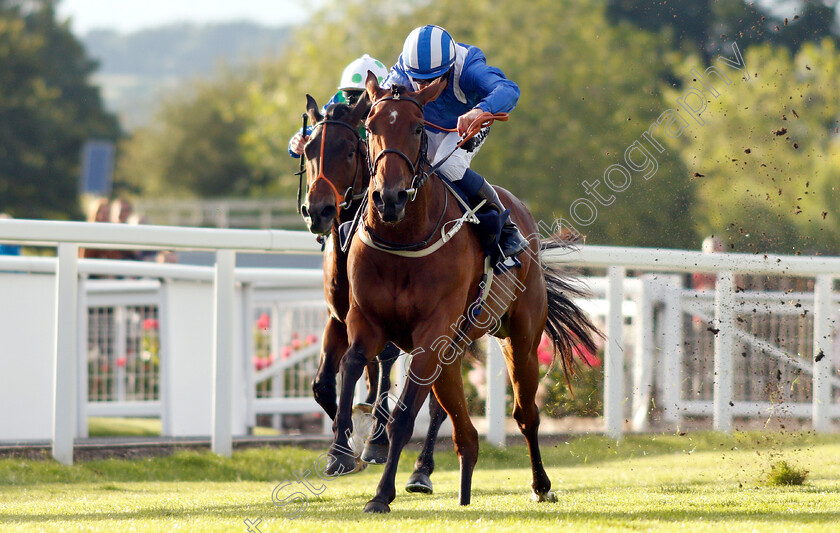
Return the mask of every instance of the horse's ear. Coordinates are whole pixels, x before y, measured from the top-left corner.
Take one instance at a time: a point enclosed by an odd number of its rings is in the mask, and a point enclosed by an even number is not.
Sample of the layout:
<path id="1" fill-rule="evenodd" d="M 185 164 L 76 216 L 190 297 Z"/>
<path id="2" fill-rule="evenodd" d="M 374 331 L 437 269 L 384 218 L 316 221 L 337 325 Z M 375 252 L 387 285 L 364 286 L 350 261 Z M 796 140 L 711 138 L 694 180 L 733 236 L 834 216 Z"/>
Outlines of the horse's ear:
<path id="1" fill-rule="evenodd" d="M 377 77 L 372 71 L 368 71 L 367 77 L 365 82 L 366 92 L 369 98 L 370 102 L 376 102 L 386 90 L 380 88 Z"/>
<path id="2" fill-rule="evenodd" d="M 350 123 L 354 125 L 363 121 L 367 115 L 370 109 L 370 100 L 366 91 L 364 92 L 353 107 L 351 111 L 350 119 Z"/>
<path id="3" fill-rule="evenodd" d="M 309 117 L 310 121 L 314 124 L 321 121 L 323 117 L 320 112 L 316 101 L 311 95 L 307 94 L 306 97 L 307 101 L 306 110 Z"/>
<path id="4" fill-rule="evenodd" d="M 425 105 L 429 102 L 433 101 L 438 98 L 445 88 L 448 82 L 448 76 L 439 78 L 423 89 L 417 92 L 414 97 L 421 105 Z"/>

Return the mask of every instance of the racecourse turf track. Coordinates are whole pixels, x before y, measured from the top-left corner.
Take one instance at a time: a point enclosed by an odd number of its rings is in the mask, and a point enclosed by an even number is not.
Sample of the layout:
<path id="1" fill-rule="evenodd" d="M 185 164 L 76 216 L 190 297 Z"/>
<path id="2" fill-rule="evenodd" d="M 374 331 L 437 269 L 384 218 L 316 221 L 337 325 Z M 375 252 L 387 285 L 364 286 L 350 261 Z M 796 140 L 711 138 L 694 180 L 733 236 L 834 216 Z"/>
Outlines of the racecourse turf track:
<path id="1" fill-rule="evenodd" d="M 418 452 L 405 452 L 397 479 L 399 491 L 390 515 L 366 515 L 360 511 L 374 492 L 382 467 L 372 466 L 360 473 L 325 482 L 316 477 L 312 466 L 323 451 L 297 448 L 259 448 L 235 452 L 233 458 L 220 458 L 207 451 L 184 451 L 165 457 L 132 460 L 116 459 L 80 462 L 70 468 L 50 460 L 0 459 L 0 531 L 248 531 L 247 519 L 254 531 L 286 533 L 292 531 L 362 531 L 366 533 L 407 531 L 601 531 L 624 530 L 655 531 L 837 531 L 840 524 L 840 436 L 771 432 L 739 433 L 729 436 L 706 432 L 662 435 L 629 435 L 619 443 L 600 436 L 575 437 L 543 445 L 544 460 L 559 500 L 555 504 L 530 502 L 530 473 L 526 449 L 518 445 L 500 451 L 483 442 L 474 479 L 472 506 L 457 506 L 457 461 L 448 441 L 438 451 L 434 495 L 409 494 L 401 490 Z M 313 487 L 324 490 L 317 498 L 309 494 L 303 510 L 301 498 L 277 507 L 272 501 L 272 491 L 280 482 L 295 480 L 293 472 L 309 469 Z M 802 486 L 770 486 L 762 479 L 772 463 L 783 460 L 810 473 Z M 306 488 L 294 482 L 276 494 L 280 499 Z M 285 516 L 299 510 L 294 520 Z"/>

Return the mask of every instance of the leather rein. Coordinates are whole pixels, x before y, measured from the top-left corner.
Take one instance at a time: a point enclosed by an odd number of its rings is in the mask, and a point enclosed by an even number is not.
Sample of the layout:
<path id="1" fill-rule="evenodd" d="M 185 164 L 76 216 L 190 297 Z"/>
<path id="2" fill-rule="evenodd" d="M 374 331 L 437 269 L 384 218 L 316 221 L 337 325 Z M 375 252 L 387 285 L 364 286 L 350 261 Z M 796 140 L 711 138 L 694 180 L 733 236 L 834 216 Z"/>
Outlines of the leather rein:
<path id="1" fill-rule="evenodd" d="M 455 235 L 465 222 L 477 223 L 474 214 L 478 208 L 472 209 L 466 205 L 467 212 L 461 219 L 444 223 L 443 220 L 448 207 L 447 187 L 460 202 L 460 197 L 452 190 L 450 184 L 444 179 L 444 206 L 434 229 L 423 241 L 406 244 L 390 242 L 374 234 L 371 228 L 365 223 L 364 232 L 360 232 L 360 239 L 367 245 L 376 249 L 405 257 L 423 257 L 432 254 Z M 436 172 L 456 150 L 479 132 L 483 127 L 488 126 L 495 120 L 507 121 L 508 113 L 493 114 L 484 112 L 472 123 L 463 137 L 452 151 L 434 165 L 429 162 L 427 155 L 428 137 L 424 128 L 420 147 L 417 157 L 414 161 L 398 149 L 386 148 L 381 151 L 373 158 L 368 158 L 370 177 L 375 179 L 377 165 L 387 154 L 395 154 L 406 162 L 412 175 L 411 187 L 405 190 L 409 195 L 409 201 L 414 201 L 419 188 L 425 184 L 430 176 Z M 377 100 L 371 107 L 371 116 L 375 106 L 385 101 L 407 101 L 417 106 L 423 112 L 423 105 L 413 98 L 402 96 L 396 88 L 392 87 L 392 93 Z M 456 132 L 457 128 L 444 128 L 424 120 L 424 125 L 448 132 Z M 450 222 L 456 223 L 448 233 L 443 228 Z M 429 243 L 440 233 L 441 238 L 429 247 Z M 369 118 L 365 125 L 370 139 Z M 427 170 L 423 171 L 424 166 Z"/>
<path id="2" fill-rule="evenodd" d="M 342 209 L 346 209 L 355 201 L 366 197 L 367 186 L 360 193 L 355 193 L 355 190 L 361 167 L 361 160 L 367 149 L 366 145 L 362 140 L 357 130 L 348 124 L 339 120 L 323 119 L 314 126 L 316 128 L 321 127 L 320 160 L 319 174 L 311 183 L 307 181 L 306 186 L 306 196 L 319 180 L 324 180 L 334 194 L 334 204 L 337 210 L 336 217 Z M 330 179 L 324 174 L 324 157 L 326 133 L 327 124 L 339 125 L 352 131 L 357 141 L 357 146 L 356 163 L 353 181 L 343 194 L 338 189 Z"/>

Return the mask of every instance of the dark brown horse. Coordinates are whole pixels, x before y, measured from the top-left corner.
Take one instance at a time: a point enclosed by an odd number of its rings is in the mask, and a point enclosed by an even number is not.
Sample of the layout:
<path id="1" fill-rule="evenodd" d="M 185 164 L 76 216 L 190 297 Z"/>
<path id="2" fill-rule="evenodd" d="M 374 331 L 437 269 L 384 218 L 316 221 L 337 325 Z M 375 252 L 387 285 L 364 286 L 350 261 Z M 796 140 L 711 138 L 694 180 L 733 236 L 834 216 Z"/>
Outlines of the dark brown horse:
<path id="1" fill-rule="evenodd" d="M 371 73 L 366 82 L 367 93 L 373 104 L 367 121 L 369 149 L 373 172 L 364 224 L 354 238 L 349 254 L 350 307 L 346 320 L 350 348 L 341 360 L 342 384 L 327 474 L 350 467 L 345 432 L 349 427 L 353 388 L 367 363 L 391 341 L 411 355 L 408 380 L 387 429 L 391 448 L 375 497 L 364 506 L 366 512 L 388 512 L 395 495 L 395 479 L 400 453 L 412 434 L 416 414 L 431 390 L 453 421 L 455 447 L 460 463 L 459 504 L 469 505 L 472 473 L 478 457 L 478 436 L 467 411 L 459 362 L 465 345 L 489 332 L 500 340 L 513 387 L 514 402 L 513 415 L 528 444 L 532 469 L 534 498 L 540 501 L 555 499 L 542 463 L 538 441 L 539 414 L 534 400 L 539 380 L 537 349 L 543 330 L 551 335 L 568 375 L 572 362 L 572 346 L 580 342 L 594 350 L 593 325 L 568 297 L 579 293 L 542 263 L 536 223 L 524 205 L 506 190 L 496 189 L 524 234 L 529 235 L 530 249 L 520 256 L 523 265 L 495 278 L 491 287 L 483 283 L 485 256 L 478 238 L 474 231 L 460 231 L 441 243 L 441 230 L 462 214 L 440 179 L 422 174 L 427 168 L 423 106 L 438 97 L 447 82 L 440 79 L 419 92 L 410 92 L 400 86 L 382 90 Z M 476 310 L 480 291 L 486 293 L 479 314 Z"/>
<path id="2" fill-rule="evenodd" d="M 366 95 L 352 108 L 342 104 L 333 105 L 323 117 L 315 100 L 307 94 L 307 113 L 315 128 L 304 151 L 306 163 L 306 192 L 301 211 L 310 231 L 318 235 L 331 234 L 330 245 L 325 248 L 324 265 L 324 281 L 325 295 L 330 315 L 324 331 L 320 364 L 312 386 L 315 399 L 333 420 L 336 412 L 336 376 L 340 359 L 348 348 L 345 320 L 349 307 L 349 284 L 346 271 L 347 255 L 340 247 L 338 229 L 340 223 L 352 220 L 359 209 L 370 179 L 365 146 L 357 132 L 367 114 L 370 104 Z M 389 343 L 380 356 L 381 366 L 374 360 L 367 365 L 368 393 L 365 404 L 377 406 L 373 411 L 374 425 L 361 457 L 365 462 L 381 464 L 387 459 L 388 442 L 385 426 L 389 415 L 387 393 L 391 388 L 390 374 L 400 352 L 394 345 Z M 408 491 L 432 493 L 432 485 L 429 478 L 434 468 L 433 453 L 438 431 L 447 414 L 434 399 L 430 404 L 430 427 L 423 450 L 417 461 L 416 468 L 406 487 Z"/>

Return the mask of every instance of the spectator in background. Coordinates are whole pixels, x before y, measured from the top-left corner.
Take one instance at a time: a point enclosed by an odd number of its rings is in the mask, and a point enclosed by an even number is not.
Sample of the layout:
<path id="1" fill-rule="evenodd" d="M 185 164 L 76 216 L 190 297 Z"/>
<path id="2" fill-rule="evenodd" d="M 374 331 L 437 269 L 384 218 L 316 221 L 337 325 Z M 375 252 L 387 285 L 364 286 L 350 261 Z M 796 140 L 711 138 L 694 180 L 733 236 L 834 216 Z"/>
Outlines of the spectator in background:
<path id="1" fill-rule="evenodd" d="M 21 249 L 19 245 L 5 244 L 0 243 L 0 255 L 18 256 L 21 255 L 20 251 Z M 0 220 L 5 219 L 9 219 L 13 217 L 5 213 L 0 213 Z"/>
<path id="2" fill-rule="evenodd" d="M 111 222 L 111 203 L 109 199 L 105 198 L 100 198 L 92 207 L 87 218 L 87 222 Z M 79 253 L 80 257 L 88 259 L 123 259 L 123 252 L 111 249 L 98 249 L 80 248 Z"/>
<path id="3" fill-rule="evenodd" d="M 692 273 L 692 285 L 695 290 L 701 290 L 714 289 L 716 281 L 716 274 L 707 272 Z M 714 235 L 705 238 L 702 244 L 702 252 L 706 254 L 715 253 L 721 253 L 725 252 L 725 244 L 722 239 Z"/>
<path id="4" fill-rule="evenodd" d="M 135 260 L 152 261 L 160 263 L 178 263 L 178 254 L 170 250 L 140 250 L 135 253 Z M 133 207 L 125 201 L 128 207 L 128 213 L 122 221 L 130 225 L 149 224 L 148 220 L 146 216 L 134 212 Z M 125 208 L 119 211 L 120 214 L 125 214 Z"/>
<path id="5" fill-rule="evenodd" d="M 134 212 L 134 208 L 130 201 L 122 198 L 116 198 L 111 204 L 110 221 L 114 223 L 128 223 Z"/>

